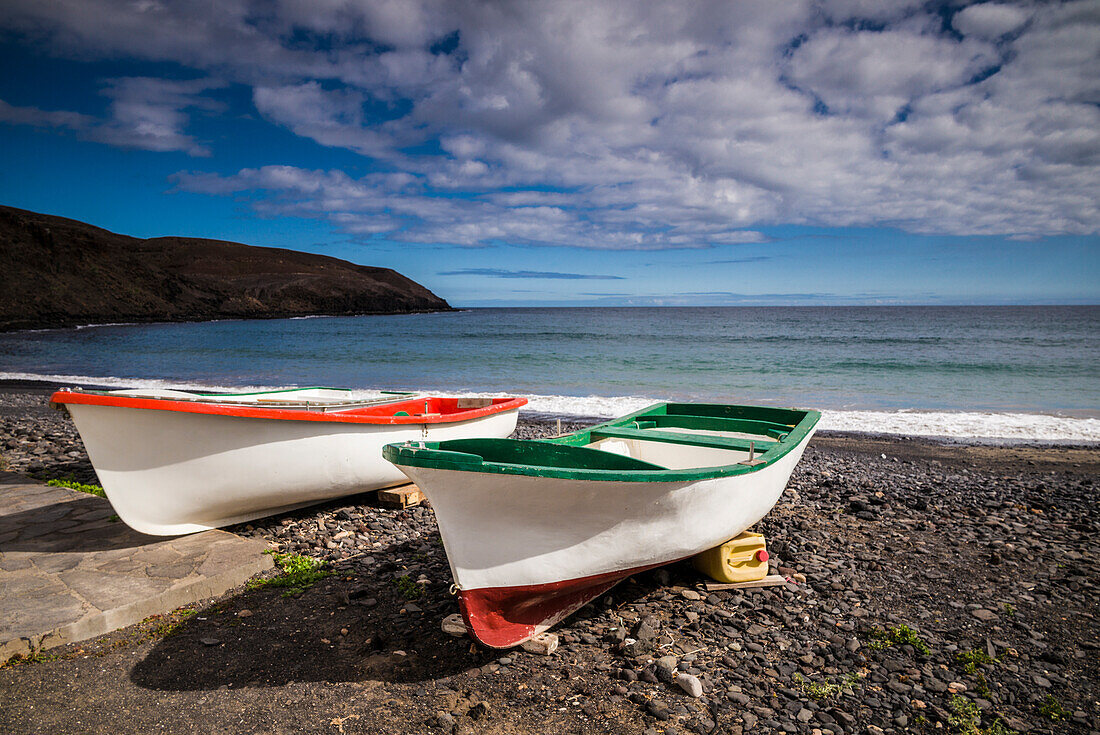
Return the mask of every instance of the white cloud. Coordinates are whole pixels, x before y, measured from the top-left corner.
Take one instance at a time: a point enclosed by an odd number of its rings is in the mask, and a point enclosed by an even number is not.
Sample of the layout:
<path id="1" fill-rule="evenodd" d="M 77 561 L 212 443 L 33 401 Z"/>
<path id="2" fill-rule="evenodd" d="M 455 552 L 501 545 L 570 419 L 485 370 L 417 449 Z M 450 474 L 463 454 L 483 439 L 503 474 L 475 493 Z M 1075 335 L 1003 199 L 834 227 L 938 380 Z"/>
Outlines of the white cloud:
<path id="1" fill-rule="evenodd" d="M 327 146 L 346 148 L 368 156 L 385 156 L 392 145 L 392 139 L 371 127 L 364 119 L 363 106 L 366 100 L 363 93 L 352 90 L 326 91 L 315 81 L 302 84 L 276 87 L 259 86 L 253 89 L 253 101 L 258 111 L 268 119 L 289 129 L 298 135 L 309 138 Z"/>
<path id="2" fill-rule="evenodd" d="M 914 100 L 940 90 L 956 88 L 980 71 L 994 65 L 999 59 L 992 48 L 976 42 L 957 42 L 952 39 L 901 31 L 852 32 L 842 29 L 821 31 L 804 43 L 793 53 L 790 65 L 791 79 L 802 89 L 812 92 L 824 102 L 833 113 L 855 116 L 871 115 L 885 123 L 890 121 L 900 108 Z"/>
<path id="3" fill-rule="evenodd" d="M 122 0 L 9 1 L 0 10 L 5 27 L 50 37 L 55 53 L 86 57 L 127 55 L 182 64 L 206 75 L 250 86 L 257 111 L 267 120 L 313 141 L 375 158 L 404 177 L 399 180 L 267 165 L 228 176 L 181 174 L 180 187 L 246 198 L 261 212 L 325 218 L 349 232 L 414 241 L 479 245 L 498 241 L 617 248 L 693 247 L 763 240 L 756 228 L 774 224 L 899 227 L 913 232 L 1029 236 L 1100 232 L 1100 0 L 1044 4 L 983 3 L 964 6 L 946 20 L 922 3 L 857 0 L 668 4 L 575 0 L 534 4 L 397 0 L 374 2 L 287 0 L 259 9 L 244 0 L 219 2 L 216 14 L 187 4 L 148 2 L 139 8 Z M 117 93 L 112 111 L 118 142 L 203 153 L 202 145 L 186 137 L 186 116 L 205 92 L 198 88 L 152 92 L 110 87 Z M 0 115 L 52 124 L 47 111 L 0 109 Z M 442 153 L 409 153 L 410 147 L 437 141 Z"/>
<path id="4" fill-rule="evenodd" d="M 156 151 L 182 151 L 197 157 L 210 156 L 210 149 L 183 132 L 188 122 L 187 109 L 192 108 L 216 112 L 222 106 L 201 95 L 206 90 L 223 86 L 220 82 L 205 80 L 179 81 L 140 77 L 107 79 L 102 93 L 112 100 L 109 105 L 110 117 L 105 119 L 70 111 L 45 111 L 32 107 L 14 107 L 0 100 L 0 121 L 43 127 L 63 128 L 75 131 L 80 137 L 120 147 Z"/>
<path id="5" fill-rule="evenodd" d="M 684 248 L 767 241 L 762 233 L 703 222 L 689 222 L 658 232 L 650 232 L 643 221 L 631 221 L 629 217 L 612 218 L 576 212 L 571 207 L 533 201 L 521 203 L 509 198 L 446 198 L 426 195 L 424 179 L 403 174 L 370 174 L 356 180 L 339 171 L 308 170 L 287 166 L 269 166 L 258 169 L 246 169 L 227 177 L 201 172 L 182 172 L 174 177 L 180 190 L 216 195 L 242 197 L 263 214 L 327 219 L 347 232 L 362 235 L 386 233 L 391 239 L 423 243 L 443 242 L 475 247 L 499 241 L 531 245 L 569 245 L 597 249 L 641 249 Z"/>
<path id="6" fill-rule="evenodd" d="M 1020 28 L 1028 20 L 1029 14 L 1026 8 L 1011 5 L 989 2 L 967 7 L 958 12 L 952 20 L 953 26 L 962 34 L 990 40 L 997 39 Z"/>
<path id="7" fill-rule="evenodd" d="M 821 4 L 820 10 L 835 23 L 844 23 L 850 21 L 858 21 L 878 23 L 891 22 L 898 22 L 915 13 L 923 4 L 922 0 L 893 0 L 886 2 L 879 0 L 833 0 Z"/>
<path id="8" fill-rule="evenodd" d="M 14 124 L 50 128 L 62 128 L 74 130 L 83 130 L 91 127 L 95 122 L 93 117 L 69 111 L 49 110 L 44 110 L 34 107 L 27 107 L 13 106 L 0 99 L 0 121 Z"/>
<path id="9" fill-rule="evenodd" d="M 210 156 L 211 150 L 183 132 L 189 120 L 187 110 L 194 109 L 217 111 L 222 106 L 201 95 L 208 89 L 222 87 L 222 83 L 203 79 L 186 81 L 179 81 L 140 77 L 130 77 L 108 80 L 104 93 L 112 100 L 110 105 L 112 120 L 96 127 L 90 135 L 92 139 L 124 147 L 155 151 L 183 151 L 193 156 Z"/>

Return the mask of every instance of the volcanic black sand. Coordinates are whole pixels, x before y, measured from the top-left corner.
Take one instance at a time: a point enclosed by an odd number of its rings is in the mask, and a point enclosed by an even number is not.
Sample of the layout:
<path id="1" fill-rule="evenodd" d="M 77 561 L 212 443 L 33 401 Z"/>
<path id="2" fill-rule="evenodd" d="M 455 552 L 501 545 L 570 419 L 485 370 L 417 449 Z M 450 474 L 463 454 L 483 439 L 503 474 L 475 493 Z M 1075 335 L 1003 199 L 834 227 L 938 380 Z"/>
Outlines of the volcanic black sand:
<path id="1" fill-rule="evenodd" d="M 280 549 L 326 560 L 334 574 L 289 597 L 281 587 L 242 588 L 202 605 L 0 668 L 0 732 L 526 733 L 651 732 L 926 733 L 1097 732 L 1100 728 L 1100 628 L 1097 590 L 1100 454 L 1096 448 L 979 447 L 833 434 L 815 438 L 777 507 L 754 529 L 766 533 L 775 570 L 791 580 L 783 587 L 708 594 L 692 567 L 682 563 L 635 576 L 556 628 L 563 645 L 551 656 L 483 649 L 440 632 L 441 619 L 457 611 L 447 565 L 430 507 L 388 511 L 364 496 L 230 529 L 268 539 Z M 95 481 L 82 447 L 65 414 L 49 411 L 42 387 L 0 387 L 0 454 L 16 472 Z M 520 436 L 546 435 L 550 425 L 524 421 Z"/>

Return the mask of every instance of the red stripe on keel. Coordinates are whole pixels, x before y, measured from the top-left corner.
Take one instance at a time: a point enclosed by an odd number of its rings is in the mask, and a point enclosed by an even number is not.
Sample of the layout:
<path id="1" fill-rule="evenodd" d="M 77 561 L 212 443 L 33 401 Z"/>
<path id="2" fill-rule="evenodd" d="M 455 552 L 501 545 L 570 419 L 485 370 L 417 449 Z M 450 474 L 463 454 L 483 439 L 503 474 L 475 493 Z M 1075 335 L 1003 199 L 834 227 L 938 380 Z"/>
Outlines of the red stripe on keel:
<path id="1" fill-rule="evenodd" d="M 459 604 L 468 631 L 478 642 L 493 648 L 509 648 L 521 644 L 560 621 L 629 576 L 669 563 L 655 564 L 546 584 L 475 589 L 458 591 Z"/>

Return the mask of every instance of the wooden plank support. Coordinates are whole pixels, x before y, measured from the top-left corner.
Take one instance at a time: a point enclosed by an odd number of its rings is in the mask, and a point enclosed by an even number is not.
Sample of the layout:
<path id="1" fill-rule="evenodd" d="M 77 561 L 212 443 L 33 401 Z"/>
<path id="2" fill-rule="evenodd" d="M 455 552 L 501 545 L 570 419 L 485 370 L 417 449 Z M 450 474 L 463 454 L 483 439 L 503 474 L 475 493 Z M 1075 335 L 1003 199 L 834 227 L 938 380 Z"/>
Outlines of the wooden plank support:
<path id="1" fill-rule="evenodd" d="M 410 483 L 402 486 L 377 490 L 377 500 L 382 507 L 401 509 L 418 505 L 426 498 L 421 491 L 415 484 Z"/>
<path id="2" fill-rule="evenodd" d="M 762 579 L 744 582 L 728 583 L 706 582 L 705 587 L 708 592 L 736 589 L 777 586 L 785 584 L 787 580 L 783 575 L 769 575 Z"/>

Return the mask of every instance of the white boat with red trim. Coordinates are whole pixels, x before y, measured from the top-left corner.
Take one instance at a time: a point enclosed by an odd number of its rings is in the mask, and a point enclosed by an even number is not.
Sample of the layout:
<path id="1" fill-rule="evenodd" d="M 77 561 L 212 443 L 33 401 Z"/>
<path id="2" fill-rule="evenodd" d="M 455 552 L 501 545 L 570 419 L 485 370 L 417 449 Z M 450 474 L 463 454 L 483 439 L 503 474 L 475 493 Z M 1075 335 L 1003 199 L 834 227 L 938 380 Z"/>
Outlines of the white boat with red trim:
<path id="1" fill-rule="evenodd" d="M 350 392 L 323 387 L 257 393 L 205 394 L 166 390 L 109 391 L 62 390 L 51 396 L 51 404 L 65 408 L 74 420 L 103 488 L 119 517 L 135 530 L 152 535 L 176 535 L 229 525 L 344 496 L 403 483 L 406 476 L 382 457 L 382 447 L 389 442 L 508 436 L 514 429 L 523 398 L 461 398 L 396 394 L 361 400 L 350 398 Z"/>
<path id="2" fill-rule="evenodd" d="M 542 632 L 633 573 L 695 555 L 735 537 L 763 517 L 776 504 L 821 415 L 816 411 L 730 405 L 663 403 L 584 431 L 546 440 L 471 439 L 386 445 L 384 455 L 418 485 L 432 503 L 458 592 L 459 603 L 468 631 L 477 641 L 495 648 L 513 647 Z"/>

